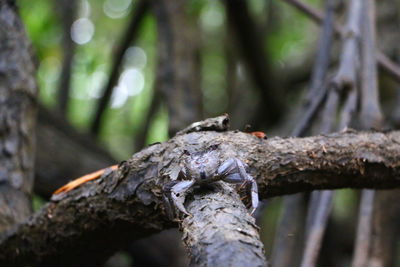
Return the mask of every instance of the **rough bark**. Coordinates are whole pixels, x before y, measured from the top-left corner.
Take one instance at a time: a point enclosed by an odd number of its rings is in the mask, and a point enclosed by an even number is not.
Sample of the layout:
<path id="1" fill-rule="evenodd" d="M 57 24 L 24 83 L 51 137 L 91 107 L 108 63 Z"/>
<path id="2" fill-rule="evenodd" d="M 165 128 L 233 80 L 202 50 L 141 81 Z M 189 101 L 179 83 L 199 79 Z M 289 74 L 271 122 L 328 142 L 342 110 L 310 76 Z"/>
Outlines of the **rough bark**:
<path id="1" fill-rule="evenodd" d="M 51 112 L 40 106 L 38 116 L 37 139 L 36 139 L 38 151 L 35 158 L 35 179 L 34 192 L 47 200 L 55 190 L 73 179 L 102 168 L 112 165 L 116 162 L 106 151 L 102 149 L 88 136 L 77 132 L 61 115 L 56 112 Z M 187 266 L 184 255 L 182 245 L 178 241 L 181 237 L 174 231 L 163 232 L 155 236 L 134 242 L 126 248 L 132 256 L 136 264 L 144 266 L 174 266 Z M 173 242 L 178 246 L 170 247 Z"/>
<path id="2" fill-rule="evenodd" d="M 162 202 L 161 192 L 163 184 L 176 174 L 182 153 L 187 148 L 202 150 L 212 144 L 219 143 L 223 155 L 221 160 L 235 156 L 248 163 L 250 173 L 257 179 L 261 198 L 317 189 L 328 189 L 348 187 L 357 188 L 389 188 L 400 187 L 400 132 L 381 133 L 377 132 L 349 132 L 305 138 L 275 138 L 263 140 L 242 132 L 220 132 L 208 131 L 179 135 L 167 142 L 153 145 L 136 154 L 129 160 L 120 164 L 118 171 L 107 173 L 101 178 L 88 183 L 64 195 L 57 195 L 54 200 L 46 205 L 27 222 L 10 232 L 0 241 L 0 265 L 28 265 L 55 266 L 70 265 L 79 262 L 86 265 L 96 265 L 115 250 L 127 242 L 176 225 L 167 219 Z M 191 210 L 196 210 L 201 203 L 200 199 L 191 200 L 188 196 L 188 202 L 193 200 Z"/>
<path id="3" fill-rule="evenodd" d="M 0 1 L 0 233 L 12 225 L 23 221 L 31 214 L 30 197 L 33 184 L 34 129 L 37 86 L 34 77 L 35 70 L 30 53 L 30 44 L 26 37 L 23 25 L 17 15 L 13 1 Z"/>
<path id="4" fill-rule="evenodd" d="M 249 214 L 245 206 L 241 203 L 240 198 L 233 188 L 220 182 L 219 186 L 214 188 L 195 195 L 195 200 L 188 205 L 188 210 L 193 216 L 189 216 L 184 219 L 182 224 L 184 235 L 183 239 L 189 250 L 191 258 L 190 266 L 250 266 L 267 266 L 264 254 L 264 247 L 260 239 L 258 231 L 259 229 L 255 223 L 255 219 Z"/>

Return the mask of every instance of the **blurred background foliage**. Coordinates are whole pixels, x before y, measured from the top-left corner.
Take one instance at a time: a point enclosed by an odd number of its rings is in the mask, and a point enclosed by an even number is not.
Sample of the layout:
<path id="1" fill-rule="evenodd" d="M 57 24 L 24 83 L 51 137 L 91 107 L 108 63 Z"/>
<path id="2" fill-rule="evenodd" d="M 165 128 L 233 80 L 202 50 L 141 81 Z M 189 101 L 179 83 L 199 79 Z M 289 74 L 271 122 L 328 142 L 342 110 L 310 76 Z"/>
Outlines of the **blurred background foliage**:
<path id="1" fill-rule="evenodd" d="M 231 111 L 232 127 L 243 130 L 248 121 L 257 111 L 256 106 L 260 104 L 260 91 L 252 82 L 245 65 L 239 55 L 228 24 L 226 10 L 223 2 L 214 0 L 188 0 L 186 6 L 190 21 L 194 22 L 199 32 L 199 54 L 201 65 L 200 79 L 203 110 L 203 118 Z M 138 0 L 77 0 L 77 13 L 69 33 L 76 46 L 72 66 L 70 92 L 67 111 L 65 115 L 69 122 L 83 133 L 89 133 L 96 104 L 102 96 L 102 91 L 107 81 L 115 54 L 115 50 L 119 43 L 128 23 L 138 4 Z M 308 84 L 320 32 L 320 28 L 306 16 L 283 1 L 247 0 L 250 13 L 261 33 L 262 47 L 267 56 L 269 65 L 285 104 L 286 114 L 274 128 L 265 128 L 263 124 L 259 125 L 268 134 L 289 135 L 295 126 L 293 118 L 303 114 L 296 114 Z M 136 39 L 126 51 L 117 84 L 113 91 L 110 103 L 106 108 L 97 140 L 119 161 L 127 159 L 142 147 L 135 147 L 135 139 L 141 134 L 141 130 L 147 122 L 155 89 L 157 66 L 157 22 L 152 12 L 147 12 Z M 40 0 L 36 1 L 19 0 L 20 13 L 37 56 L 38 70 L 37 76 L 40 89 L 39 99 L 41 104 L 53 110 L 58 109 L 57 92 L 59 87 L 63 57 L 63 29 L 58 1 Z M 359 193 L 352 190 L 340 190 L 334 195 L 332 217 L 335 225 L 354 238 Z M 275 198 L 268 201 L 261 225 L 267 254 L 271 256 L 271 249 L 281 207 L 282 198 Z M 168 140 L 169 117 L 166 105 L 162 101 L 150 123 L 150 128 L 146 137 L 146 144 Z M 304 1 L 320 10 L 324 9 L 323 1 L 317 0 Z M 235 93 L 231 87 L 233 83 L 239 92 L 233 100 Z M 37 209 L 41 203 L 36 197 L 34 203 Z M 293 122 L 285 125 L 285 119 Z M 351 252 L 347 251 L 349 261 Z"/>
<path id="2" fill-rule="evenodd" d="M 111 66 L 113 52 L 137 3 L 135 0 L 79 0 L 77 16 L 71 28 L 71 38 L 77 45 L 72 67 L 71 90 L 67 116 L 71 123 L 82 131 L 88 130 L 95 103 L 101 95 L 101 90 L 105 83 Z M 136 149 L 133 142 L 138 130 L 143 126 L 153 93 L 156 64 L 156 51 L 157 33 L 154 16 L 148 12 L 142 25 L 136 42 L 125 53 L 123 67 L 118 84 L 113 93 L 111 103 L 107 108 L 99 139 L 111 152 L 116 159 L 127 159 Z M 227 30 L 225 11 L 220 1 L 191 0 L 188 5 L 188 12 L 200 29 L 201 35 L 201 53 L 202 69 L 201 78 L 204 103 L 204 115 L 213 116 L 227 111 L 226 48 L 227 42 L 233 42 Z M 57 93 L 62 63 L 62 28 L 55 1 L 37 1 L 19 0 L 20 12 L 38 59 L 38 80 L 40 88 L 40 100 L 46 107 L 57 108 Z M 270 55 L 272 64 L 278 68 L 283 68 L 288 64 L 299 64 L 313 48 L 318 35 L 318 28 L 302 14 L 281 1 L 273 1 L 274 9 L 279 11 L 279 22 L 274 22 L 274 28 L 264 46 Z M 165 109 L 161 109 L 152 123 L 146 143 L 168 140 L 168 115 Z M 269 5 L 267 1 L 251 0 L 249 6 L 252 14 L 260 25 L 266 25 L 269 18 L 265 15 L 278 16 L 268 13 Z M 255 94 L 243 68 L 239 63 L 237 70 L 237 74 L 243 85 L 249 88 L 248 93 Z"/>

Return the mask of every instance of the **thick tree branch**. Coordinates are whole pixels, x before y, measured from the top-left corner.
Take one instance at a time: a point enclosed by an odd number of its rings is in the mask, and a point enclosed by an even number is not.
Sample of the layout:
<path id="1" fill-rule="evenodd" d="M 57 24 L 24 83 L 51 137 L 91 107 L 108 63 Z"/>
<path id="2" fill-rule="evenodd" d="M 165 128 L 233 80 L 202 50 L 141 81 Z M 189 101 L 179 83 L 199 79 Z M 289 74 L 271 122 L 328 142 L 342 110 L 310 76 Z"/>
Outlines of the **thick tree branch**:
<path id="1" fill-rule="evenodd" d="M 39 107 L 39 111 L 37 133 L 36 138 L 38 150 L 35 159 L 35 179 L 34 192 L 44 198 L 50 198 L 52 193 L 58 188 L 67 183 L 72 179 L 103 168 L 112 165 L 116 162 L 110 155 L 86 135 L 78 133 L 60 114 L 46 110 L 42 107 Z M 186 266 L 183 262 L 179 265 L 180 261 L 184 257 L 183 249 L 175 246 L 171 247 L 171 243 L 181 239 L 179 236 L 174 235 L 174 231 L 159 233 L 161 234 L 135 242 L 133 242 L 127 247 L 135 262 L 144 266 L 169 266 L 172 264 L 175 266 Z"/>
<path id="2" fill-rule="evenodd" d="M 195 200 L 188 205 L 188 210 L 193 216 L 186 217 L 183 222 L 184 241 L 189 250 L 191 257 L 191 266 L 249 266 L 249 262 L 253 266 L 267 266 L 264 254 L 264 247 L 260 240 L 258 229 L 255 223 L 255 219 L 249 214 L 245 206 L 241 204 L 239 196 L 233 188 L 224 183 L 220 183 L 211 190 L 201 190 L 204 192 L 195 195 Z"/>
<path id="3" fill-rule="evenodd" d="M 261 198 L 317 189 L 328 189 L 348 187 L 357 188 L 389 188 L 400 187 L 400 131 L 385 133 L 349 132 L 305 138 L 273 138 L 269 140 L 262 140 L 243 132 L 195 132 L 179 135 L 167 142 L 151 146 L 134 155 L 131 159 L 121 164 L 118 170 L 86 184 L 64 195 L 57 195 L 54 201 L 49 203 L 26 223 L 21 225 L 2 239 L 0 243 L 0 265 L 29 265 L 52 266 L 71 265 L 79 259 L 81 264 L 96 265 L 120 246 L 131 240 L 174 226 L 165 216 L 161 193 L 161 188 L 177 170 L 183 150 L 189 148 L 201 150 L 217 142 L 223 154 L 221 160 L 231 157 L 237 157 L 248 163 L 250 167 L 249 171 L 258 181 Z M 103 242 L 92 242 L 100 237 Z"/>

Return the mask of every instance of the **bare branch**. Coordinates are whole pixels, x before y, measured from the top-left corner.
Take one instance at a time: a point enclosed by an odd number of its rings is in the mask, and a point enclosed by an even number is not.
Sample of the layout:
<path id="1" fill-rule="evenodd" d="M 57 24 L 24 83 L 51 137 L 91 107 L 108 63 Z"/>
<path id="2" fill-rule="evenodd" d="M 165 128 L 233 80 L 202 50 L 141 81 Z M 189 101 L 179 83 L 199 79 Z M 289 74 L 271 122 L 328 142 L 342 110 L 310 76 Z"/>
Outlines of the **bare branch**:
<path id="1" fill-rule="evenodd" d="M 369 254 L 371 241 L 372 227 L 372 219 L 374 202 L 375 190 L 363 190 L 361 200 L 360 206 L 359 219 L 357 229 L 357 235 L 355 245 L 355 252 L 352 263 L 352 267 L 361 267 L 366 266 L 369 258 Z"/>
<path id="2" fill-rule="evenodd" d="M 2 239 L 0 243 L 0 265 L 8 266 L 12 263 L 29 263 L 33 265 L 71 265 L 78 257 L 82 264 L 95 265 L 126 242 L 176 225 L 168 221 L 160 194 L 164 183 L 171 180 L 167 177 L 177 169 L 184 150 L 189 148 L 201 150 L 213 144 L 220 144 L 220 148 L 223 152 L 221 160 L 232 157 L 238 157 L 249 164 L 251 174 L 257 179 L 261 198 L 318 189 L 328 189 L 348 187 L 357 188 L 387 188 L 400 187 L 400 132 L 381 133 L 349 132 L 305 138 L 274 138 L 263 140 L 243 132 L 194 132 L 177 136 L 168 142 L 151 146 L 134 155 L 129 161 L 122 163 L 117 171 L 105 175 L 100 179 L 89 182 L 78 188 L 63 195 L 57 195 L 56 200 L 48 204 L 25 224 L 21 225 Z M 104 242 L 91 242 L 95 236 L 101 236 Z M 87 251 L 88 243 L 91 249 Z"/>
<path id="3" fill-rule="evenodd" d="M 158 62 L 156 78 L 157 87 L 168 110 L 169 122 L 169 135 L 172 136 L 178 131 L 193 121 L 200 119 L 202 111 L 202 107 L 199 72 L 199 62 L 196 54 L 199 41 L 196 29 L 189 19 L 186 10 L 187 1 L 181 0 L 172 1 L 166 0 L 160 1 L 152 1 L 152 7 L 156 18 L 158 37 Z"/>
<path id="4" fill-rule="evenodd" d="M 399 190 L 376 191 L 374 207 L 371 247 L 370 256 L 368 260 L 371 266 L 395 266 L 396 256 L 396 243 L 400 233 L 398 225 L 400 218 L 400 209 L 399 205 L 392 205 L 399 201 Z"/>
<path id="5" fill-rule="evenodd" d="M 274 78 L 271 71 L 268 55 L 265 51 L 263 44 L 263 40 L 257 29 L 257 25 L 252 18 L 248 6 L 247 1 L 237 0 L 225 0 L 224 2 L 226 9 L 228 23 L 235 38 L 238 49 L 240 52 L 247 67 L 248 73 L 256 87 L 259 89 L 263 104 L 260 107 L 261 111 L 258 111 L 262 120 L 270 125 L 277 122 L 282 113 L 283 107 L 282 109 L 281 92 L 274 85 Z"/>
<path id="6" fill-rule="evenodd" d="M 312 217 L 309 231 L 307 235 L 303 257 L 301 264 L 302 267 L 309 267 L 317 265 L 317 261 L 321 246 L 322 240 L 326 227 L 329 216 L 331 209 L 332 203 L 333 191 L 327 190 L 319 192 L 316 196 L 314 196 L 317 192 L 313 192 L 313 196 L 317 199 L 313 202 L 317 204 L 316 206 L 316 210 L 313 210 L 310 205 L 309 213 Z"/>
<path id="7" fill-rule="evenodd" d="M 298 261 L 297 259 L 300 254 L 298 249 L 301 245 L 301 240 L 304 238 L 302 229 L 304 225 L 304 219 L 306 215 L 306 204 L 304 194 L 294 194 L 296 195 L 285 196 L 283 200 L 282 214 L 279 219 L 279 227 L 275 234 L 274 245 L 271 257 L 271 266 L 287 267 L 295 265 Z"/>
<path id="8" fill-rule="evenodd" d="M 75 44 L 71 38 L 71 27 L 73 23 L 76 18 L 77 4 L 77 0 L 64 0 L 62 1 L 54 2 L 56 10 L 57 10 L 60 17 L 62 28 L 63 33 L 62 34 L 63 41 L 61 42 L 62 46 L 62 69 L 60 75 L 60 79 L 57 92 L 58 96 L 58 105 L 59 109 L 63 115 L 66 115 L 69 99 L 72 68 L 73 61 L 75 48 Z"/>
<path id="9" fill-rule="evenodd" d="M 335 116 L 337 106 L 338 98 L 337 92 L 331 90 L 328 95 L 327 100 L 325 101 L 328 86 L 325 82 L 330 60 L 331 40 L 332 40 L 334 21 L 334 10 L 336 1 L 332 0 L 326 1 L 326 14 L 324 20 L 319 42 L 317 58 L 314 65 L 311 82 L 307 97 L 308 108 L 305 114 L 297 125 L 293 132 L 295 136 L 303 136 L 310 127 L 315 119 L 317 112 L 321 107 L 324 101 L 326 102 L 324 110 L 322 122 L 320 126 L 322 133 L 330 132 L 332 127 Z M 284 223 L 294 229 L 299 228 L 303 217 L 305 217 L 304 213 L 294 210 L 305 206 L 302 197 L 297 197 L 299 202 L 290 204 L 294 201 L 292 196 L 286 196 L 284 203 L 284 213 L 281 218 L 282 222 L 288 221 Z M 304 264 L 308 260 L 312 262 L 316 260 L 319 249 L 319 243 L 322 238 L 324 228 L 323 225 L 316 228 L 312 228 L 313 224 L 309 227 L 314 231 L 318 230 L 320 235 L 317 237 L 312 236 L 312 240 L 308 240 L 311 236 L 302 236 L 306 242 L 306 248 L 302 260 Z M 300 242 L 300 238 L 287 238 L 284 224 L 281 224 L 277 234 L 277 238 L 280 243 L 280 248 L 274 246 L 274 252 L 281 248 L 283 252 L 277 252 L 277 254 L 286 254 L 286 252 L 294 254 L 294 250 L 299 250 L 293 245 Z M 314 197 L 319 196 L 319 192 L 313 192 L 309 208 L 307 226 L 315 210 L 310 207 L 322 204 L 319 202 L 313 202 Z M 284 260 L 283 265 L 276 266 L 290 266 L 290 262 L 284 258 L 288 255 L 279 255 Z M 307 251 L 317 248 L 312 254 Z M 287 244 L 283 243 L 286 239 Z M 286 219 L 283 215 L 288 216 Z"/>
<path id="10" fill-rule="evenodd" d="M 333 34 L 334 16 L 335 0 L 326 0 L 325 17 L 322 26 L 322 32 L 319 39 L 318 51 L 313 69 L 310 88 L 307 99 L 311 102 L 314 96 L 320 89 L 323 85 L 328 69 L 330 60 L 330 53 L 332 41 Z"/>
<path id="11" fill-rule="evenodd" d="M 380 67 L 384 70 L 396 81 L 400 82 L 400 67 L 383 53 L 378 50 L 376 56 Z M 324 17 L 322 13 L 316 9 L 309 5 L 301 1 L 297 0 L 283 0 L 297 8 L 312 19 L 316 23 L 320 24 L 324 21 Z M 336 33 L 340 36 L 342 36 L 344 31 L 340 25 L 334 23 L 334 28 Z"/>
<path id="12" fill-rule="evenodd" d="M 374 0 L 364 0 L 362 6 L 363 14 L 362 21 L 359 22 L 362 26 L 361 58 L 362 62 L 361 67 L 361 90 L 360 101 L 361 107 L 359 112 L 361 128 L 366 129 L 372 128 L 379 129 L 383 126 L 383 117 L 379 101 L 378 82 L 376 61 L 375 54 L 376 48 L 375 4 Z"/>

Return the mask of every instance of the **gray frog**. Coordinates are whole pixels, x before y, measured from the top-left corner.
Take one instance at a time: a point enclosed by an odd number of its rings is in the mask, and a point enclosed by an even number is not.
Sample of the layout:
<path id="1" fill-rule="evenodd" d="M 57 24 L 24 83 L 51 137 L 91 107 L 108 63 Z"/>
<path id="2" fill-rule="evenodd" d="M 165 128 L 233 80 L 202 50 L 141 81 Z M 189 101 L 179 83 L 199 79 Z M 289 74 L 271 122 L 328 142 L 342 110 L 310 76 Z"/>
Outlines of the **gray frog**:
<path id="1" fill-rule="evenodd" d="M 245 185 L 250 184 L 250 192 L 252 208 L 251 211 L 251 215 L 255 211 L 258 205 L 258 189 L 257 184 L 253 177 L 246 172 L 248 166 L 243 162 L 236 158 L 230 158 L 221 163 L 221 157 L 218 149 L 218 145 L 213 145 L 204 151 L 192 153 L 185 151 L 184 167 L 179 171 L 178 180 L 167 183 L 163 189 L 167 212 L 170 218 L 173 218 L 173 204 L 180 211 L 188 215 L 192 215 L 184 208 L 185 197 L 188 191 L 195 186 L 200 186 L 205 185 L 219 181 L 223 181 L 228 183 Z"/>

